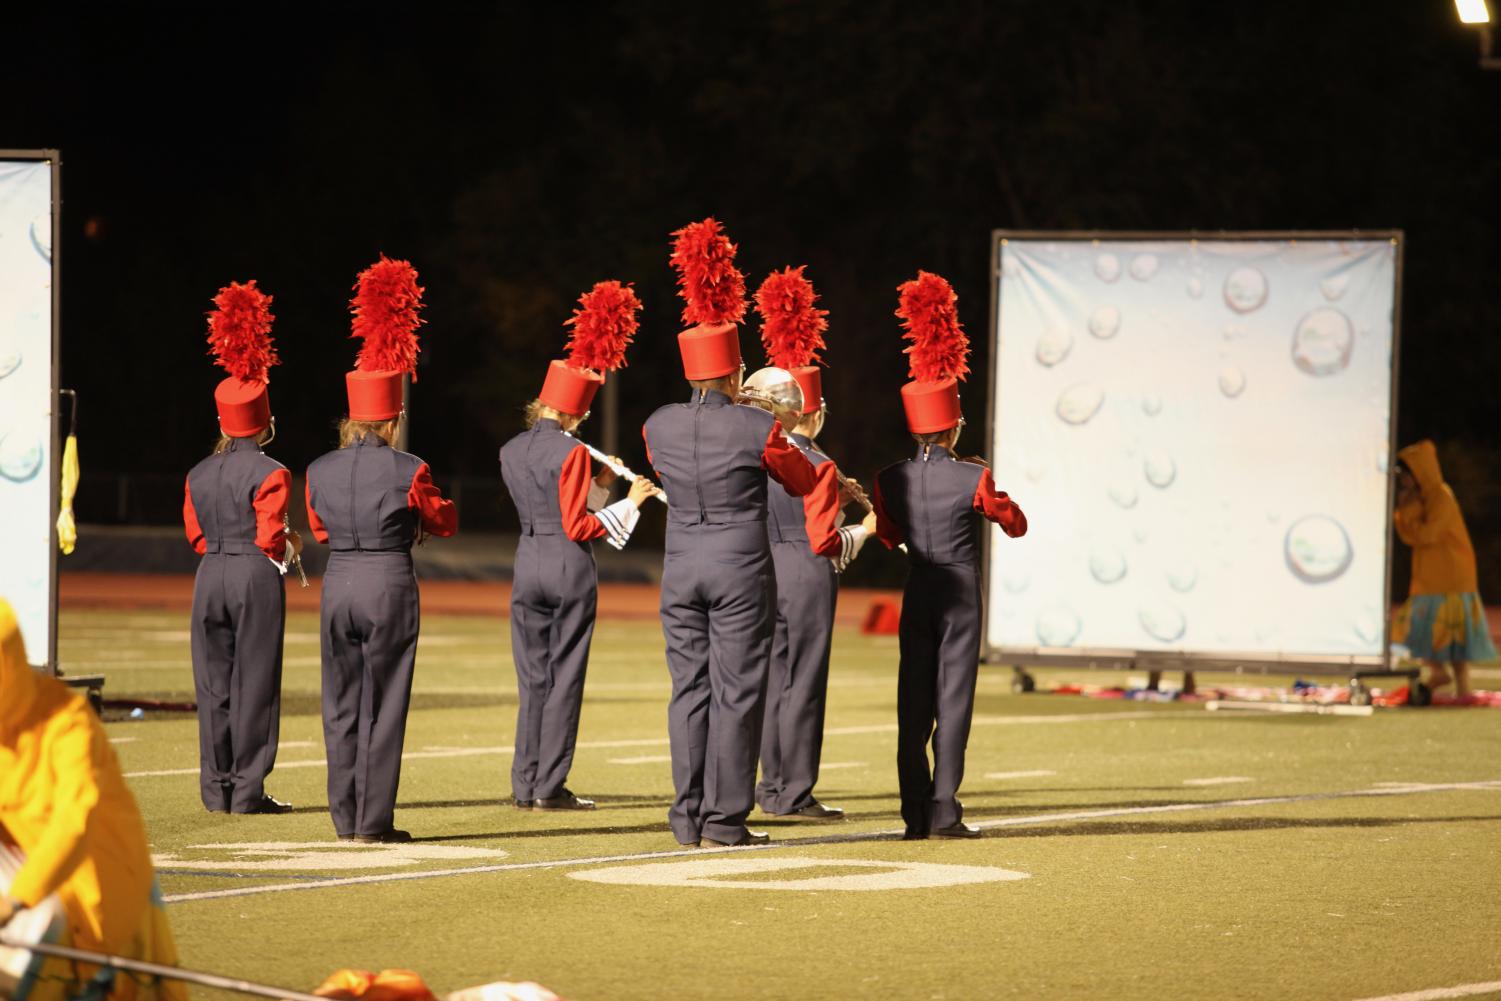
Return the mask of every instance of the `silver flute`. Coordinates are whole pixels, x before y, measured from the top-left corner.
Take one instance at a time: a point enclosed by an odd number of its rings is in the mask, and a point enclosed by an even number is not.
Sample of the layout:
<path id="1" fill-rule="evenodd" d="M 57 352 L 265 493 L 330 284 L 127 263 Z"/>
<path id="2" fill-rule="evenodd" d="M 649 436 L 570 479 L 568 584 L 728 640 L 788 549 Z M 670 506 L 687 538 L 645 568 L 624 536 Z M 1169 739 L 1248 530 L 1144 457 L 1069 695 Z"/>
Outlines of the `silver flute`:
<path id="1" fill-rule="evenodd" d="M 607 468 L 631 484 L 640 476 L 623 465 L 616 462 L 603 452 L 591 445 L 583 443 L 591 455 Z M 669 502 L 664 492 L 660 492 L 653 495 L 665 505 Z"/>
<path id="2" fill-rule="evenodd" d="M 296 570 L 301 586 L 306 589 L 309 585 L 299 553 L 293 549 L 289 565 Z M 289 515 L 284 515 L 284 535 L 292 532 Z M 287 544 L 290 549 L 291 544 L 289 539 Z"/>

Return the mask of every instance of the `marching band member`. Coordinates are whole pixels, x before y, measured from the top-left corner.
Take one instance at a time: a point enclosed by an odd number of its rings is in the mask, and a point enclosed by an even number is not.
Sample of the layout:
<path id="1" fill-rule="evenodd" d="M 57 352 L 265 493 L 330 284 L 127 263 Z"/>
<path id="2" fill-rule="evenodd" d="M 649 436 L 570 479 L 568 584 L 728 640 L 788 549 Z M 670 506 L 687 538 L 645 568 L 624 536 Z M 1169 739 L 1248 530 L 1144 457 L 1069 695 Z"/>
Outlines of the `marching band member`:
<path id="1" fill-rule="evenodd" d="M 205 807 L 212 812 L 283 813 L 291 807 L 266 794 L 264 784 L 277 755 L 285 609 L 284 573 L 301 548 L 301 537 L 287 527 L 286 516 L 291 490 L 290 471 L 261 450 L 276 434 L 267 394 L 267 368 L 279 362 L 270 336 L 272 299 L 250 282 L 221 288 L 209 317 L 208 340 L 219 364 L 230 374 L 215 389 L 220 435 L 212 454 L 196 465 L 186 477 L 183 516 L 188 541 L 202 557 L 195 579 L 190 635 L 200 737 L 200 794 Z"/>
<path id="2" fill-rule="evenodd" d="M 768 527 L 776 585 L 775 624 L 760 747 L 761 777 L 756 789 L 757 804 L 768 814 L 818 820 L 843 820 L 844 810 L 820 803 L 813 794 L 819 770 L 838 575 L 876 527 L 873 513 L 857 526 L 840 526 L 841 509 L 853 496 L 831 460 L 814 443 L 826 416 L 817 353 L 823 349 L 827 310 L 815 308 L 816 293 L 800 266 L 769 275 L 754 295 L 770 367 L 750 376 L 744 397 L 773 408 L 794 444 L 819 473 L 815 493 L 801 499 L 775 489 L 768 492 Z"/>
<path id="3" fill-rule="evenodd" d="M 736 325 L 746 310 L 743 275 L 732 265 L 735 249 L 713 218 L 677 230 L 672 258 L 686 302 L 682 320 L 691 327 L 678 336 L 685 376 L 693 389 L 688 402 L 663 406 L 648 419 L 643 430 L 648 457 L 670 498 L 660 607 L 672 685 L 669 726 L 675 797 L 668 820 L 679 844 L 711 847 L 764 842 L 768 835 L 747 831 L 745 821 L 753 802 L 760 722 L 772 632 L 774 579 L 767 535 L 768 475 L 799 497 L 813 490 L 818 478 L 811 464 L 787 439 L 775 418 L 761 410 L 735 404 L 743 372 Z"/>
<path id="4" fill-rule="evenodd" d="M 635 526 L 641 503 L 660 491 L 645 477 L 637 477 L 625 499 L 604 506 L 615 473 L 606 468 L 592 481 L 589 449 L 571 435 L 587 416 L 593 399 L 608 372 L 623 366 L 625 350 L 637 328 L 640 303 L 631 287 L 607 280 L 583 295 L 569 323 L 573 329 L 568 361 L 551 361 L 539 396 L 527 407 L 527 428 L 500 448 L 501 471 L 521 521 L 510 607 L 512 650 L 518 682 L 518 704 L 512 784 L 516 807 L 541 811 L 594 809 L 594 802 L 577 796 L 565 786 L 574 752 L 596 610 L 597 578 L 591 540 L 605 537 L 614 548 L 623 548 Z"/>
<path id="5" fill-rule="evenodd" d="M 354 336 L 364 339 L 354 370 L 346 374 L 349 415 L 339 426 L 340 447 L 316 459 L 308 469 L 306 491 L 309 524 L 316 538 L 332 548 L 321 594 L 322 695 L 330 812 L 339 839 L 363 843 L 410 841 L 410 833 L 394 828 L 394 812 L 419 627 L 419 594 L 410 552 L 426 535 L 452 536 L 458 528 L 454 502 L 443 498 L 425 461 L 393 447 L 404 413 L 402 401 L 403 375 L 415 375 L 422 290 L 410 262 L 382 258 L 360 274 L 352 304 Z"/>
<path id="6" fill-rule="evenodd" d="M 963 823 L 957 791 L 962 779 L 978 670 L 982 602 L 979 571 L 981 518 L 998 524 L 1008 537 L 1021 537 L 1027 530 L 1027 518 L 1006 493 L 997 491 L 982 459 L 957 460 L 954 451 L 963 423 L 956 381 L 967 375 L 968 341 L 958 322 L 955 293 L 943 278 L 923 271 L 900 287 L 898 315 L 905 322 L 911 379 L 901 390 L 907 424 L 918 446 L 914 457 L 887 467 L 877 475 L 874 496 L 878 538 L 889 548 L 905 542 L 910 556 L 900 623 L 898 699 L 898 771 L 906 838 L 979 837 L 979 829 Z M 933 749 L 932 772 L 926 755 L 930 735 Z"/>

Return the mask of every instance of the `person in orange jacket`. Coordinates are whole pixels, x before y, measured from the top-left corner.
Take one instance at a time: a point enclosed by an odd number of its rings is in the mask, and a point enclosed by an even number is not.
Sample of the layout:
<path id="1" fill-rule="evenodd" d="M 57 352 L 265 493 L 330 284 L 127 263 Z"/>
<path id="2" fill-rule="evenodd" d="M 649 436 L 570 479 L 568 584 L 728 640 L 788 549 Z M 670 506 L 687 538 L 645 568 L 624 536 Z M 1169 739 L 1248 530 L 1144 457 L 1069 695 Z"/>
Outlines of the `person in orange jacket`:
<path id="1" fill-rule="evenodd" d="M 144 823 L 100 722 L 83 697 L 55 679 L 37 674 L 27 663 L 17 619 L 10 605 L 0 598 L 0 839 L 15 845 L 26 858 L 0 899 L 0 929 L 20 911 L 35 906 L 55 892 L 67 917 L 64 945 L 168 965 L 177 965 L 175 945 L 154 878 Z M 122 1001 L 151 997 L 160 1001 L 187 1001 L 187 990 L 177 981 L 153 981 L 65 961 L 47 960 L 28 996 L 30 1001 L 88 995 Z"/>
<path id="2" fill-rule="evenodd" d="M 1442 476 L 1434 444 L 1425 439 L 1399 450 L 1395 527 L 1402 541 L 1413 548 L 1410 596 L 1396 614 L 1392 632 L 1393 641 L 1406 646 L 1413 656 L 1424 661 L 1430 671 L 1427 683 L 1432 690 L 1454 683 L 1461 699 L 1470 695 L 1469 664 L 1497 658 L 1478 589 L 1475 553 L 1455 495 Z"/>

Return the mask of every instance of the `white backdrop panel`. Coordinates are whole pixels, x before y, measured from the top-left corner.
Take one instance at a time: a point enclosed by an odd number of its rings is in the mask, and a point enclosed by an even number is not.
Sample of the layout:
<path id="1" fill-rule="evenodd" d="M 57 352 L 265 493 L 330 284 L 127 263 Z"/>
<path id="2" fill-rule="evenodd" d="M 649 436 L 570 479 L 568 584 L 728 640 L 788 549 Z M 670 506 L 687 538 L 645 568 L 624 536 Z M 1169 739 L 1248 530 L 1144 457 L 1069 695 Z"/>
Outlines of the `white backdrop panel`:
<path id="1" fill-rule="evenodd" d="M 991 453 L 997 485 L 1010 491 L 1029 514 L 1030 532 L 1022 541 L 991 535 L 987 642 L 992 651 L 1151 651 L 1287 658 L 1339 655 L 1380 658 L 1384 638 L 1392 356 L 1398 246 L 1390 239 L 1069 240 L 1008 238 L 1000 248 Z"/>
<path id="2" fill-rule="evenodd" d="M 4 554 L 0 561 L 0 593 L 15 607 L 26 643 L 28 660 L 37 666 L 46 663 L 50 633 L 49 610 L 53 569 L 51 524 L 52 442 L 52 166 L 46 161 L 0 161 L 0 519 L 5 531 Z"/>

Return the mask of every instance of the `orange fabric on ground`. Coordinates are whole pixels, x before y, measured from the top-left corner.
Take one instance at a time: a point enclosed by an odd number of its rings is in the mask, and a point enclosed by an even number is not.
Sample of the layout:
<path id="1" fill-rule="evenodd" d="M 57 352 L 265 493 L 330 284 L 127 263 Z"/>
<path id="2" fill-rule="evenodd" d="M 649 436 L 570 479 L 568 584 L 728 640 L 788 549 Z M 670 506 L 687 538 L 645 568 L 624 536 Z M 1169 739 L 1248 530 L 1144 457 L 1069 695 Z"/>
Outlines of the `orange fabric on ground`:
<path id="1" fill-rule="evenodd" d="M 392 969 L 384 970 L 377 974 L 362 970 L 344 969 L 333 973 L 313 992 L 319 996 L 347 1001 L 436 1001 L 436 997 L 417 973 L 408 970 Z"/>

